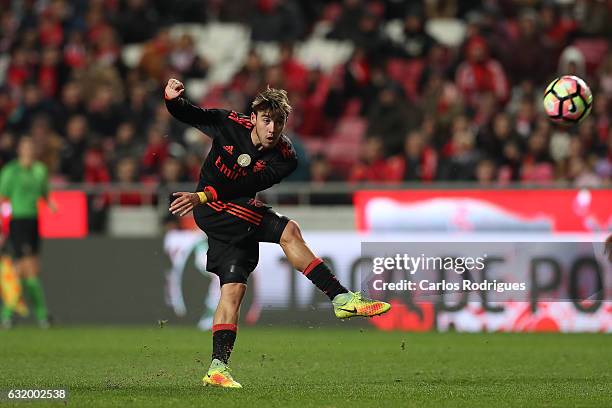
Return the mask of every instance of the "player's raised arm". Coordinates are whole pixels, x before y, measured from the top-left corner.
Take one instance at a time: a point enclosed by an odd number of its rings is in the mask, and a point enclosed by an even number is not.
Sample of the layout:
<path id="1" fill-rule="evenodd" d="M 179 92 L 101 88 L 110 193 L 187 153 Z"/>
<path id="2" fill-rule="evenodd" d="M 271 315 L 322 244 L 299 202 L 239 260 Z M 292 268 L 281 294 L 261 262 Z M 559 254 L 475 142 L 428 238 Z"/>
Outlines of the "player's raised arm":
<path id="1" fill-rule="evenodd" d="M 215 109 L 204 109 L 194 105 L 183 96 L 185 89 L 182 82 L 170 77 L 164 91 L 164 97 L 167 108 L 171 115 L 180 121 L 195 127 L 199 129 L 211 137 L 214 137 L 214 132 L 210 132 L 210 128 L 219 125 L 219 118 L 223 116 L 223 111 Z"/>

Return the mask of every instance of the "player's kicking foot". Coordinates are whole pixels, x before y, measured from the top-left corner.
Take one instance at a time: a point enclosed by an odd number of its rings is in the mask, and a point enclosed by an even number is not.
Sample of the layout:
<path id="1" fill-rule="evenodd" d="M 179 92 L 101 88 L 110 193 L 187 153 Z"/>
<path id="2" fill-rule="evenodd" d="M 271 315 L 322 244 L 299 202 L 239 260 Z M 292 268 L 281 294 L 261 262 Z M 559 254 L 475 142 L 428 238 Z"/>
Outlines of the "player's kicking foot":
<path id="1" fill-rule="evenodd" d="M 203 379 L 204 385 L 208 385 L 226 388 L 242 388 L 241 384 L 235 381 L 231 376 L 229 367 L 221 361 L 217 359 L 213 359 L 207 374 Z"/>
<path id="2" fill-rule="evenodd" d="M 349 292 L 336 295 L 332 302 L 336 317 L 343 319 L 357 316 L 370 317 L 382 314 L 390 310 L 391 306 L 389 303 L 374 300 L 363 297 L 360 292 Z"/>

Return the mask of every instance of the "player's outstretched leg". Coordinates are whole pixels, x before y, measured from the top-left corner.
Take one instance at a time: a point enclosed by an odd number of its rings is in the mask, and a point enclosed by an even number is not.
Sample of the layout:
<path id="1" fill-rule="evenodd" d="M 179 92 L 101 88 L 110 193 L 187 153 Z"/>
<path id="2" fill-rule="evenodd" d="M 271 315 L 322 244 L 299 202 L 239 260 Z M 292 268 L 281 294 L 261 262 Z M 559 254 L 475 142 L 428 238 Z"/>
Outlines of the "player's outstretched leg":
<path id="1" fill-rule="evenodd" d="M 213 335 L 213 344 L 212 361 L 207 373 L 203 379 L 203 384 L 227 388 L 242 388 L 241 384 L 235 381 L 231 375 L 228 365 L 229 359 L 236 339 L 237 331 L 237 324 L 239 313 L 240 305 L 246 290 L 246 285 L 242 283 L 226 283 L 221 288 L 221 296 L 214 316 L 212 329 Z"/>
<path id="2" fill-rule="evenodd" d="M 325 262 L 320 258 L 316 257 L 308 247 L 303 238 L 299 226 L 295 221 L 291 220 L 286 226 L 281 237 L 280 244 L 291 264 L 300 271 L 331 299 L 334 309 L 335 315 L 342 319 L 357 316 L 372 317 L 386 312 L 392 307 L 388 303 L 365 298 L 358 292 L 351 292 L 341 285 Z"/>

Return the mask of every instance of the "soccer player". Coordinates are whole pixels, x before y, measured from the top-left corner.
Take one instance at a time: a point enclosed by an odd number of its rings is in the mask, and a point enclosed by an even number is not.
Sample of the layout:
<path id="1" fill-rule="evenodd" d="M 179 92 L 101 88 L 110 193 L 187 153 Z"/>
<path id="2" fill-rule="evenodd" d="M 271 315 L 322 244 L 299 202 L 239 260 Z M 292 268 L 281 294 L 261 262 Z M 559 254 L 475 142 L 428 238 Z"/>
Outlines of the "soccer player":
<path id="1" fill-rule="evenodd" d="M 44 198 L 52 212 L 56 212 L 56 206 L 49 198 L 48 172 L 44 164 L 35 160 L 34 141 L 29 137 L 22 137 L 18 146 L 18 158 L 5 165 L 0 174 L 0 199 L 11 201 L 12 217 L 10 222 L 9 239 L 15 260 L 15 265 L 17 272 L 21 279 L 22 287 L 32 303 L 35 317 L 42 329 L 49 326 L 47 309 L 42 285 L 38 277 L 40 268 L 39 257 L 40 238 L 38 231 L 38 214 L 37 203 L 40 198 Z M 4 305 L 1 315 L 1 319 L 3 327 L 10 327 L 13 310 L 9 305 Z"/>
<path id="2" fill-rule="evenodd" d="M 280 244 L 290 263 L 330 298 L 337 318 L 349 318 L 355 316 L 375 316 L 386 312 L 391 308 L 388 303 L 368 299 L 348 290 L 339 283 L 328 266 L 309 249 L 296 222 L 279 214 L 255 198 L 256 193 L 274 185 L 294 171 L 297 165 L 297 158 L 291 142 L 282 132 L 291 109 L 286 91 L 268 88 L 259 94 L 252 103 L 250 115 L 219 109 L 203 109 L 192 104 L 182 96 L 185 88 L 180 81 L 170 78 L 165 89 L 165 100 L 168 111 L 177 119 L 195 127 L 213 139 L 212 149 L 203 164 L 196 192 L 177 192 L 169 208 L 172 213 L 183 216 L 192 211 L 197 225 L 209 236 L 207 269 L 220 277 L 221 295 L 213 320 L 213 349 L 211 366 L 203 380 L 205 384 L 223 387 L 242 388 L 230 375 L 227 365 L 236 337 L 240 305 L 246 290 L 247 279 L 258 263 L 260 241 Z"/>

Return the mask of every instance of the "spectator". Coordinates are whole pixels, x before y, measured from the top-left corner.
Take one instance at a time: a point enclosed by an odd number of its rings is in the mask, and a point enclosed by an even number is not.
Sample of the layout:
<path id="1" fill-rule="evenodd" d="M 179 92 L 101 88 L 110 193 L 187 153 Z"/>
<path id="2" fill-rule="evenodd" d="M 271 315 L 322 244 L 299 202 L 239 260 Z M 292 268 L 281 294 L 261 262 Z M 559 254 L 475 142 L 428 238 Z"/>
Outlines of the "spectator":
<path id="1" fill-rule="evenodd" d="M 241 69 L 234 76 L 229 87 L 232 90 L 236 90 L 247 89 L 252 90 L 258 86 L 263 80 L 264 65 L 258 53 L 252 48 L 247 55 L 245 62 Z M 251 91 L 252 94 L 254 91 Z"/>
<path id="2" fill-rule="evenodd" d="M 603 94 L 599 94 L 594 98 L 592 110 L 592 120 L 595 128 L 597 143 L 605 146 L 607 139 L 607 133 L 611 126 L 612 119 L 609 108 L 612 102 L 612 97 L 608 100 Z"/>
<path id="3" fill-rule="evenodd" d="M 372 105 L 368 113 L 368 120 L 369 124 L 367 132 L 371 134 L 385 135 L 382 138 L 386 154 L 396 154 L 401 151 L 404 137 L 407 131 L 419 127 L 422 120 L 422 114 L 420 110 L 417 106 L 410 106 L 403 97 L 402 91 L 397 84 L 390 83 L 382 89 L 376 100 Z"/>
<path id="4" fill-rule="evenodd" d="M 606 54 L 604 59 L 600 65 L 598 74 L 599 82 L 598 87 L 601 91 L 604 96 L 607 100 L 612 100 L 612 50 Z"/>
<path id="5" fill-rule="evenodd" d="M 100 135 L 107 137 L 114 135 L 118 125 L 123 118 L 122 111 L 116 102 L 112 89 L 108 86 L 101 86 L 95 91 L 93 99 L 88 102 L 87 115 L 91 129 Z"/>
<path id="6" fill-rule="evenodd" d="M 296 92 L 301 94 L 305 92 L 308 85 L 308 71 L 305 67 L 293 54 L 293 43 L 283 43 L 280 48 L 280 67 L 286 83 L 286 88 L 289 93 Z"/>
<path id="7" fill-rule="evenodd" d="M 389 181 L 389 170 L 387 162 L 384 156 L 384 147 L 382 138 L 376 136 L 368 138 L 363 146 L 360 161 L 352 170 L 348 180 L 351 182 L 372 182 L 372 183 Z"/>
<path id="8" fill-rule="evenodd" d="M 157 10 L 149 0 L 126 0 L 120 12 L 116 23 L 116 27 L 121 36 L 123 44 L 141 43 L 147 41 L 155 32 L 159 23 L 159 16 Z"/>
<path id="9" fill-rule="evenodd" d="M 357 26 L 357 30 L 352 33 L 352 37 L 350 39 L 356 46 L 364 50 L 371 61 L 379 61 L 383 59 L 389 54 L 390 42 L 380 29 L 380 22 L 378 16 L 370 12 L 365 12 L 360 18 Z"/>
<path id="10" fill-rule="evenodd" d="M 44 99 L 38 87 L 34 83 L 29 83 L 24 87 L 23 94 L 23 100 L 14 110 L 8 121 L 9 127 L 17 132 L 22 133 L 27 131 L 35 117 L 43 115 L 50 115 L 54 112 L 51 103 Z"/>
<path id="11" fill-rule="evenodd" d="M 536 92 L 534 82 L 530 80 L 525 80 L 517 84 L 513 87 L 511 95 L 511 99 L 506 106 L 506 111 L 512 115 L 516 115 L 520 108 L 523 101 L 530 99 L 535 102 L 535 101 L 539 100 L 540 96 L 539 92 Z"/>
<path id="12" fill-rule="evenodd" d="M 496 183 L 497 177 L 497 170 L 496 165 L 494 161 L 486 158 L 479 160 L 476 166 L 475 175 L 476 181 L 479 186 L 485 187 L 489 187 Z"/>
<path id="13" fill-rule="evenodd" d="M 83 33 L 79 31 L 72 31 L 68 36 L 68 40 L 63 49 L 63 61 L 66 66 L 72 69 L 80 69 L 84 68 L 87 61 L 87 48 L 84 39 Z"/>
<path id="14" fill-rule="evenodd" d="M 153 116 L 154 107 L 143 83 L 137 82 L 130 87 L 128 97 L 123 109 L 126 114 L 126 118 L 133 124 L 137 133 L 144 134 L 152 116 Z"/>
<path id="15" fill-rule="evenodd" d="M 545 39 L 543 33 L 539 29 L 537 23 L 537 15 L 533 9 L 527 9 L 521 13 L 518 24 L 518 32 L 517 37 L 510 41 L 507 54 L 505 56 L 505 66 L 508 66 L 507 72 L 513 82 L 518 83 L 525 80 L 530 80 L 540 83 L 544 82 L 547 78 L 547 73 L 551 72 L 554 66 L 550 64 L 552 60 L 550 46 L 544 43 Z"/>
<path id="16" fill-rule="evenodd" d="M 57 48 L 62 44 L 64 36 L 63 28 L 57 16 L 53 13 L 51 9 L 47 9 L 41 14 L 38 26 L 39 42 L 42 47 L 48 47 Z"/>
<path id="17" fill-rule="evenodd" d="M 536 117 L 536 112 L 534 104 L 533 98 L 526 96 L 521 101 L 514 119 L 515 125 L 515 131 L 524 139 L 528 138 L 530 134 L 531 135 L 535 125 Z"/>
<path id="18" fill-rule="evenodd" d="M 158 174 L 160 171 L 164 162 L 168 156 L 168 144 L 161 128 L 156 126 L 151 126 L 148 131 L 147 136 L 148 141 L 142 157 L 142 168 L 145 174 L 151 176 Z"/>
<path id="19" fill-rule="evenodd" d="M 287 41 L 294 41 L 298 39 L 303 35 L 304 29 L 304 22 L 299 8 L 294 0 L 257 0 L 255 10 L 251 17 L 251 37 L 253 41 L 277 41 L 281 38 Z"/>
<path id="20" fill-rule="evenodd" d="M 395 46 L 399 48 L 401 55 L 407 58 L 421 58 L 427 56 L 431 48 L 435 45 L 435 41 L 425 30 L 425 17 L 422 11 L 419 7 L 411 7 L 404 19 L 403 31 L 401 37 L 395 41 Z"/>
<path id="21" fill-rule="evenodd" d="M 116 33 L 112 28 L 109 27 L 99 32 L 93 48 L 94 54 L 94 62 L 102 66 L 120 66 L 120 48 Z"/>
<path id="22" fill-rule="evenodd" d="M 466 49 L 466 60 L 459 65 L 456 75 L 456 81 L 459 89 L 462 94 L 467 106 L 475 110 L 478 108 L 478 102 L 484 95 L 489 93 L 493 95 L 495 103 L 503 104 L 507 101 L 509 94 L 509 85 L 502 65 L 496 60 L 490 57 L 486 41 L 480 37 L 475 37 L 468 41 Z"/>
<path id="23" fill-rule="evenodd" d="M 66 140 L 60 154 L 60 171 L 67 181 L 72 182 L 82 182 L 85 172 L 84 159 L 87 148 L 87 135 L 88 137 L 87 121 L 85 117 L 80 115 L 70 117 L 66 126 Z"/>
<path id="24" fill-rule="evenodd" d="M 431 147 L 426 145 L 424 136 L 420 131 L 414 130 L 407 135 L 404 144 L 404 153 L 390 158 L 388 162 L 389 170 L 391 174 L 390 178 L 397 181 L 432 181 L 435 177 L 438 164 L 438 156 L 435 150 Z"/>
<path id="25" fill-rule="evenodd" d="M 189 180 L 193 182 L 197 182 L 199 178 L 201 169 L 202 161 L 201 157 L 193 152 L 188 151 L 185 158 L 185 164 L 187 176 Z"/>
<path id="26" fill-rule="evenodd" d="M 16 41 L 18 33 L 19 26 L 19 22 L 17 16 L 7 7 L 0 15 L 0 32 L 2 32 L 2 36 L 0 36 L 0 53 L 4 54 L 9 52 L 13 45 Z"/>
<path id="27" fill-rule="evenodd" d="M 569 178 L 573 181 L 573 185 L 577 188 L 599 188 L 602 184 L 600 177 L 592 171 L 590 164 L 582 157 L 574 157 L 570 159 L 569 166 Z"/>
<path id="28" fill-rule="evenodd" d="M 328 159 L 322 154 L 318 154 L 313 157 L 310 163 L 310 170 L 311 182 L 319 184 L 327 182 L 341 181 L 341 179 L 331 165 Z"/>
<path id="29" fill-rule="evenodd" d="M 169 31 L 164 28 L 159 30 L 154 38 L 147 42 L 143 50 L 139 65 L 139 69 L 149 78 L 151 78 L 160 83 L 165 79 L 167 72 L 167 59 L 172 47 L 172 42 Z"/>
<path id="30" fill-rule="evenodd" d="M 579 138 L 583 147 L 583 153 L 585 157 L 592 156 L 598 156 L 604 153 L 606 149 L 605 145 L 598 137 L 595 126 L 595 121 L 593 116 L 589 116 L 579 125 L 577 137 Z"/>
<path id="31" fill-rule="evenodd" d="M 0 87 L 0 131 L 2 131 L 8 126 L 9 118 L 12 114 L 15 107 L 15 104 L 9 94 L 9 90 L 5 87 Z"/>
<path id="32" fill-rule="evenodd" d="M 29 134 L 35 146 L 39 160 L 46 165 L 49 172 L 49 174 L 54 174 L 59 170 L 60 156 L 62 141 L 59 135 L 53 131 L 50 125 L 50 120 L 48 116 L 44 115 L 40 115 L 35 117 L 30 127 Z"/>
<path id="33" fill-rule="evenodd" d="M 535 133 L 527 140 L 527 151 L 522 161 L 521 176 L 522 181 L 531 183 L 548 184 L 552 182 L 554 178 L 553 160 L 548 151 L 548 144 L 546 135 L 541 131 Z"/>
<path id="34" fill-rule="evenodd" d="M 449 127 L 453 119 L 461 114 L 464 110 L 461 98 L 457 88 L 454 83 L 447 81 L 441 73 L 432 70 L 427 73 L 427 77 L 423 86 L 423 94 L 420 103 L 422 107 L 424 115 L 433 118 L 438 126 Z"/>
<path id="35" fill-rule="evenodd" d="M 436 177 L 437 161 L 437 154 L 433 148 L 427 145 L 423 135 L 419 130 L 413 130 L 405 138 L 403 154 L 392 157 L 388 160 L 388 165 L 390 174 L 389 178 L 395 181 L 431 181 Z"/>
<path id="36" fill-rule="evenodd" d="M 475 138 L 473 132 L 468 129 L 457 129 L 453 134 L 452 138 L 445 150 L 448 152 L 445 160 L 441 160 L 438 171 L 439 179 L 452 181 L 471 180 L 475 180 L 475 169 L 480 157 L 479 153 L 474 147 Z"/>
<path id="37" fill-rule="evenodd" d="M 586 74 L 586 63 L 585 58 L 583 54 L 578 48 L 573 46 L 569 46 L 564 49 L 559 59 L 558 68 L 558 75 L 575 75 L 584 78 Z"/>
<path id="38" fill-rule="evenodd" d="M 283 89 L 286 88 L 286 79 L 283 75 L 282 69 L 280 65 L 270 65 L 264 69 L 264 76 L 263 83 L 270 86 L 270 87 Z M 247 112 L 251 107 L 247 107 Z"/>
<path id="39" fill-rule="evenodd" d="M 543 41 L 555 51 L 560 50 L 563 44 L 567 43 L 569 36 L 577 29 L 577 24 L 575 20 L 566 16 L 561 14 L 560 5 L 552 2 L 544 2 L 541 7 L 539 13 L 539 20 L 542 27 Z"/>
<path id="40" fill-rule="evenodd" d="M 112 193 L 110 196 L 111 204 L 123 206 L 136 206 L 141 205 L 146 202 L 150 202 L 144 193 L 139 188 L 135 186 L 139 179 L 138 173 L 139 171 L 137 163 L 132 157 L 126 157 L 119 160 L 115 167 L 115 180 L 120 188 L 120 190 Z"/>
<path id="41" fill-rule="evenodd" d="M 180 74 L 186 79 L 193 78 L 201 79 L 205 78 L 209 67 L 207 60 L 196 53 L 194 40 L 192 36 L 184 33 L 175 44 L 169 56 L 170 67 Z"/>
<path id="42" fill-rule="evenodd" d="M 504 145 L 500 162 L 499 177 L 500 182 L 503 183 L 516 182 L 520 180 L 521 172 L 521 161 L 522 153 L 517 141 L 509 140 Z"/>
<path id="43" fill-rule="evenodd" d="M 351 40 L 358 35 L 358 28 L 361 17 L 365 12 L 362 0 L 343 0 L 342 10 L 340 16 L 334 23 L 333 29 L 329 34 L 330 38 L 342 40 Z"/>
<path id="44" fill-rule="evenodd" d="M 574 11 L 579 24 L 579 30 L 582 34 L 589 35 L 608 35 L 612 34 L 612 29 L 609 23 L 612 18 L 609 5 L 605 2 L 596 2 L 586 1 L 577 3 Z"/>
<path id="45" fill-rule="evenodd" d="M 519 139 L 517 134 L 513 131 L 511 120 L 508 114 L 499 111 L 494 118 L 491 124 L 481 129 L 477 138 L 477 143 L 480 149 L 486 154 L 498 162 L 503 161 L 503 151 L 507 143 L 510 142 L 518 143 Z"/>
<path id="46" fill-rule="evenodd" d="M 182 162 L 180 159 L 172 156 L 169 156 L 163 163 L 160 173 L 160 180 L 159 187 L 161 187 L 184 182 L 188 181 L 185 176 L 185 174 Z"/>
<path id="47" fill-rule="evenodd" d="M 3 166 L 10 161 L 16 158 L 16 142 L 15 138 L 13 134 L 7 131 L 0 134 L 0 166 Z"/>
<path id="48" fill-rule="evenodd" d="M 40 65 L 38 69 L 38 84 L 44 98 L 54 98 L 58 95 L 63 73 L 60 67 L 60 56 L 59 52 L 56 48 L 48 47 L 43 50 Z"/>
<path id="49" fill-rule="evenodd" d="M 79 83 L 73 81 L 65 84 L 61 93 L 61 101 L 55 114 L 54 115 L 54 119 L 55 123 L 54 126 L 57 131 L 64 134 L 66 130 L 65 127 L 70 117 L 77 115 L 84 115 L 86 112 L 82 95 L 82 89 Z"/>
<path id="50" fill-rule="evenodd" d="M 107 167 L 101 145 L 96 139 L 90 141 L 90 146 L 85 153 L 84 158 L 85 173 L 84 174 L 84 181 L 89 184 L 105 184 L 111 181 L 110 174 Z"/>
<path id="51" fill-rule="evenodd" d="M 142 150 L 135 139 L 135 126 L 130 122 L 122 122 L 118 127 L 115 136 L 113 149 L 111 159 L 110 161 L 114 164 L 122 158 L 129 157 L 138 157 L 142 154 Z"/>
<path id="52" fill-rule="evenodd" d="M 607 142 L 604 153 L 596 160 L 594 167 L 595 172 L 604 180 L 605 180 L 609 186 L 612 179 L 612 128 L 610 128 L 608 133 Z"/>
<path id="53" fill-rule="evenodd" d="M 333 118 L 331 121 L 325 114 L 325 106 L 332 85 L 329 76 L 322 72 L 322 70 L 316 68 L 309 71 L 305 83 L 305 93 L 300 107 L 301 118 L 295 127 L 300 134 L 305 136 L 316 135 L 327 135 L 331 130 Z M 292 114 L 295 119 L 296 114 Z"/>
<path id="54" fill-rule="evenodd" d="M 376 90 L 373 86 L 371 72 L 372 68 L 367 58 L 365 50 L 357 48 L 344 66 L 343 70 L 342 89 L 337 90 L 339 98 L 336 104 L 344 106 L 350 99 L 357 98 L 364 104 L 373 99 L 376 95 Z M 342 109 L 335 108 L 335 111 L 340 112 Z M 364 107 L 364 111 L 368 108 Z M 333 97 L 336 95 L 329 95 Z"/>

